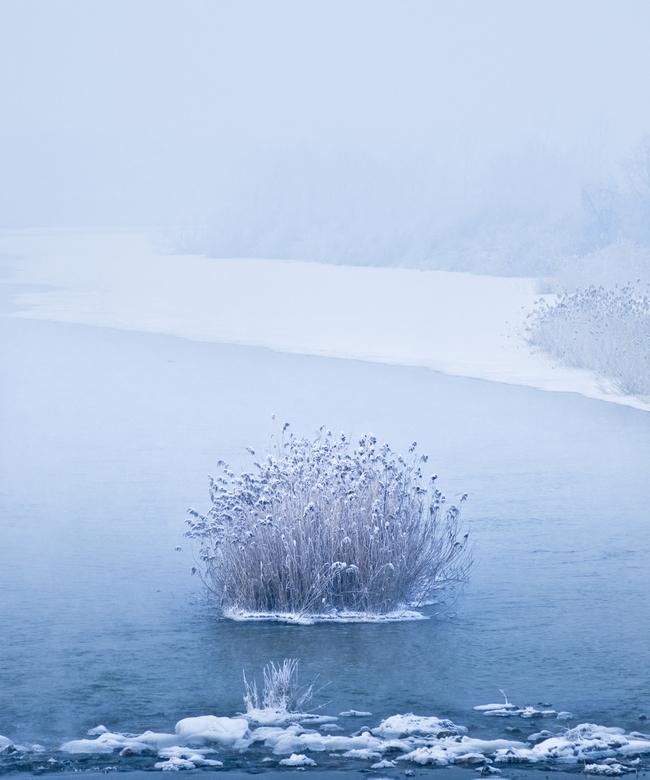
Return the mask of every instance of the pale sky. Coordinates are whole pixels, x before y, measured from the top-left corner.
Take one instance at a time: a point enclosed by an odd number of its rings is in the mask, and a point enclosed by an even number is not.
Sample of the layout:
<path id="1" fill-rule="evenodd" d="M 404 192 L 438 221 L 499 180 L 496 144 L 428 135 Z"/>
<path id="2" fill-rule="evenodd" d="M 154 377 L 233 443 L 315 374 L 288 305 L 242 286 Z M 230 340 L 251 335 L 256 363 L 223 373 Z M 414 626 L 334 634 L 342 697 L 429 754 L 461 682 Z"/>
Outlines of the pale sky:
<path id="1" fill-rule="evenodd" d="M 650 4 L 645 0 L 451 0 L 444 2 L 409 0 L 91 0 L 0 0 L 0 226 L 51 224 L 146 224 L 211 199 L 242 160 L 276 149 L 368 149 L 387 162 L 396 147 L 422 149 L 457 175 L 506 155 L 541 151 L 571 157 L 580 169 L 604 170 L 650 129 Z"/>

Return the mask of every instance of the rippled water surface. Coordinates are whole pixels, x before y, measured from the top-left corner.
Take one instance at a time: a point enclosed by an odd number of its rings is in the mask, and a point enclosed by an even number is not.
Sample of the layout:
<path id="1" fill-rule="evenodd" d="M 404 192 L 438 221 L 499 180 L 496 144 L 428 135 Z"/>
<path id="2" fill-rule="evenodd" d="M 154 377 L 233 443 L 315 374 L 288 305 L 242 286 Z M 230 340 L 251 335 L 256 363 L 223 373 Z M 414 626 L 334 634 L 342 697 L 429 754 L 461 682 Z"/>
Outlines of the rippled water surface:
<path id="1" fill-rule="evenodd" d="M 0 425 L 0 733 L 18 742 L 37 742 L 51 749 L 101 723 L 118 731 L 171 730 L 178 719 L 201 714 L 232 715 L 242 708 L 242 670 L 254 677 L 269 660 L 300 657 L 303 680 L 318 678 L 325 714 L 353 708 L 373 712 L 373 722 L 402 711 L 448 718 L 486 734 L 500 735 L 507 724 L 474 712 L 472 706 L 501 699 L 500 688 L 517 704 L 544 702 L 575 714 L 575 720 L 644 730 L 638 716 L 650 712 L 650 414 L 569 395 L 439 375 L 428 370 L 276 354 L 262 349 L 194 343 L 167 337 L 5 318 L 1 320 Z M 474 538 L 476 562 L 469 586 L 456 604 L 428 621 L 377 625 L 237 623 L 210 618 L 197 604 L 199 582 L 190 576 L 192 549 L 183 537 L 185 509 L 207 507 L 207 477 L 221 457 L 238 467 L 248 464 L 247 445 L 263 449 L 274 430 L 271 414 L 308 435 L 322 423 L 353 436 L 370 431 L 399 451 L 417 439 L 448 498 L 467 491 L 464 516 Z"/>

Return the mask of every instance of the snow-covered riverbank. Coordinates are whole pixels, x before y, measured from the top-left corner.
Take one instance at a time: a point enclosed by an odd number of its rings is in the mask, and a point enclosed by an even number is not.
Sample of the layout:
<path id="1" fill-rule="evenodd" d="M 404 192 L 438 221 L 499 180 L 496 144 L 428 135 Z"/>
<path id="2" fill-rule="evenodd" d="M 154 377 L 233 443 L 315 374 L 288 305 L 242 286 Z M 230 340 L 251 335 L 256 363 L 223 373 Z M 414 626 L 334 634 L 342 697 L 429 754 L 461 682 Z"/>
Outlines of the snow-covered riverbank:
<path id="1" fill-rule="evenodd" d="M 605 392 L 594 376 L 579 370 L 553 367 L 545 357 L 531 354 L 521 336 L 526 317 L 537 297 L 536 280 L 433 271 L 343 266 L 261 259 L 214 259 L 196 255 L 158 255 L 144 231 L 0 231 L 0 257 L 5 257 L 4 288 L 12 297 L 15 316 L 173 335 L 199 341 L 261 346 L 284 352 L 426 367 L 448 374 L 533 387 L 544 390 L 572 392 L 650 410 L 649 404 Z M 6 283 L 50 286 L 27 292 Z"/>

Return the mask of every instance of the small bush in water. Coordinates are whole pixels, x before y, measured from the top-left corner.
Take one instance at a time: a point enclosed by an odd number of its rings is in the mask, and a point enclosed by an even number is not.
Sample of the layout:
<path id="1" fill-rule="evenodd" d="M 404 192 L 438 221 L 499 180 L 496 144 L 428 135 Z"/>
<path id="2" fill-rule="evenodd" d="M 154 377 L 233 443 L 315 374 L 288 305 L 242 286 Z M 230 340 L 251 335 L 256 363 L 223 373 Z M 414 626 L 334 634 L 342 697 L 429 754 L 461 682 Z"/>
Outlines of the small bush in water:
<path id="1" fill-rule="evenodd" d="M 271 662 L 265 666 L 263 673 L 264 684 L 261 696 L 258 692 L 256 681 L 249 683 L 244 674 L 244 681 L 245 689 L 244 700 L 248 714 L 265 710 L 269 710 L 281 713 L 301 713 L 305 706 L 311 699 L 313 695 L 313 685 L 300 686 L 298 682 L 298 659 L 284 659 L 282 663 L 275 664 Z"/>
<path id="2" fill-rule="evenodd" d="M 348 612 L 383 615 L 413 605 L 438 601 L 446 586 L 465 580 L 470 563 L 467 534 L 461 535 L 458 507 L 444 508 L 444 498 L 432 479 L 424 488 L 421 466 L 427 456 L 418 457 L 414 443 L 408 461 L 392 452 L 387 445 L 379 447 L 373 435 L 363 435 L 353 450 L 343 436 L 337 439 L 321 428 L 314 440 L 285 437 L 288 423 L 270 455 L 255 464 L 255 471 L 235 475 L 222 460 L 223 475 L 210 481 L 211 508 L 205 516 L 191 509 L 187 536 L 200 540 L 205 584 L 226 614 L 324 616 Z"/>

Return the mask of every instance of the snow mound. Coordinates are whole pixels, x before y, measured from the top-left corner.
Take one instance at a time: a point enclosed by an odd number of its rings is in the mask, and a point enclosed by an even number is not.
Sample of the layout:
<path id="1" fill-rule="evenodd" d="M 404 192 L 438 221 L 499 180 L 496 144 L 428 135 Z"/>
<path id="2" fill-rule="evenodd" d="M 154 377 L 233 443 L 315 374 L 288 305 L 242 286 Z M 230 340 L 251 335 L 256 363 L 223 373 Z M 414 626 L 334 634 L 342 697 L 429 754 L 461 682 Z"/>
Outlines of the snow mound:
<path id="1" fill-rule="evenodd" d="M 3 751 L 14 746 L 14 743 L 8 738 L 0 735 L 0 751 Z"/>
<path id="2" fill-rule="evenodd" d="M 501 739 L 491 740 L 483 740 L 456 736 L 458 737 L 444 737 L 438 740 L 429 741 L 427 745 L 416 749 L 398 758 L 398 760 L 410 761 L 422 765 L 447 766 L 458 764 L 471 766 L 492 763 L 494 757 L 501 751 L 510 751 L 525 750 L 527 745 L 519 742 Z"/>
<path id="3" fill-rule="evenodd" d="M 629 767 L 621 764 L 614 761 L 610 763 L 606 762 L 599 764 L 586 764 L 584 768 L 584 773 L 589 775 L 612 776 L 619 776 L 626 773 L 635 771 L 634 767 Z"/>
<path id="4" fill-rule="evenodd" d="M 160 751 L 158 756 L 166 760 L 154 764 L 154 768 L 166 771 L 175 771 L 183 769 L 194 769 L 200 767 L 220 768 L 224 764 L 217 760 L 205 758 L 205 754 L 215 752 L 210 749 L 196 750 L 177 747 L 172 747 Z"/>
<path id="5" fill-rule="evenodd" d="M 323 752 L 359 750 L 364 749 L 379 750 L 382 742 L 369 733 L 353 736 L 322 734 L 314 730 L 306 730 L 297 725 L 291 725 L 287 729 L 275 728 L 261 728 L 254 731 L 252 736 L 254 741 L 261 741 L 276 754 L 287 754 L 307 750 L 315 752 Z"/>
<path id="6" fill-rule="evenodd" d="M 380 769 L 391 769 L 397 766 L 396 762 L 391 760 L 386 759 L 382 759 L 382 760 L 372 765 L 371 769 L 375 770 Z"/>
<path id="7" fill-rule="evenodd" d="M 366 760 L 376 760 L 381 758 L 381 753 L 377 751 L 365 748 L 363 749 L 353 749 L 346 751 L 343 755 L 344 758 L 350 758 Z"/>
<path id="8" fill-rule="evenodd" d="M 244 718 L 250 723 L 258 725 L 278 726 L 291 723 L 331 724 L 338 719 L 334 716 L 316 715 L 312 713 L 292 712 L 283 709 L 265 708 L 253 708 L 240 716 Z"/>
<path id="9" fill-rule="evenodd" d="M 196 768 L 194 763 L 189 760 L 174 757 L 162 762 L 156 762 L 153 768 L 165 771 L 192 770 Z"/>
<path id="10" fill-rule="evenodd" d="M 392 716 L 382 721 L 378 727 L 372 730 L 373 735 L 382 737 L 393 738 L 405 735 L 442 736 L 456 735 L 468 731 L 465 727 L 456 725 L 452 721 L 431 716 L 427 717 L 419 716 L 410 713 Z"/>
<path id="11" fill-rule="evenodd" d="M 282 759 L 279 763 L 284 766 L 299 767 L 312 766 L 316 766 L 316 762 L 311 759 L 303 754 L 297 754 L 293 753 L 289 758 Z"/>
<path id="12" fill-rule="evenodd" d="M 61 746 L 60 750 L 73 754 L 85 754 L 94 755 L 111 753 L 119 749 L 123 755 L 137 755 L 149 752 L 156 752 L 161 749 L 179 744 L 179 737 L 173 734 L 161 733 L 146 731 L 142 734 L 137 736 L 108 731 L 103 725 L 89 731 L 89 735 L 98 735 L 96 739 L 83 739 L 70 741 Z"/>
<path id="13" fill-rule="evenodd" d="M 175 729 L 176 733 L 182 740 L 194 743 L 214 743 L 226 746 L 232 746 L 239 740 L 243 739 L 249 730 L 249 722 L 244 718 L 232 718 L 207 715 L 182 719 L 176 725 Z"/>

